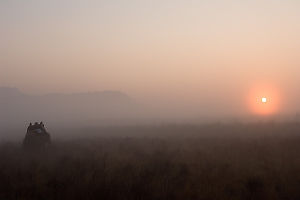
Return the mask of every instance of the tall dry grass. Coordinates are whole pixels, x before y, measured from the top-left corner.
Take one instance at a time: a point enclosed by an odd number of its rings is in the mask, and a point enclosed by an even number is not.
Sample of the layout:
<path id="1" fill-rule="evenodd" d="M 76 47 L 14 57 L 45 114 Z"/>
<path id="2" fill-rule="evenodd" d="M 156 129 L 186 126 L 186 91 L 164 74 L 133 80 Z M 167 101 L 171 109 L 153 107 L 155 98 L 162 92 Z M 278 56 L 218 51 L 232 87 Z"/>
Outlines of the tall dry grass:
<path id="1" fill-rule="evenodd" d="M 6 200 L 13 199 L 66 199 L 147 199 L 151 200 L 156 199 L 170 200 L 183 199 L 218 199 L 222 200 L 271 199 L 300 199 L 300 133 L 298 124 L 263 124 L 241 125 L 216 125 L 206 126 L 169 126 L 165 127 L 113 128 L 111 137 L 104 136 L 54 141 L 50 148 L 37 150 L 33 152 L 24 151 L 20 145 L 15 143 L 1 143 L 0 148 L 0 199 Z"/>

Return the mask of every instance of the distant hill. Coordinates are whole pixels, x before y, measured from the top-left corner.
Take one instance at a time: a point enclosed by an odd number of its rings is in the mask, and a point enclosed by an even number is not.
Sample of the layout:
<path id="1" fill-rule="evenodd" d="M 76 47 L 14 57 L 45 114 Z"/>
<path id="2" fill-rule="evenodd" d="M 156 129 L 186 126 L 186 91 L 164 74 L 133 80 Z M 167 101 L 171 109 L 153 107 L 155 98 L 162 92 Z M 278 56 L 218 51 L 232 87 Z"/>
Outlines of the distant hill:
<path id="1" fill-rule="evenodd" d="M 11 126 L 15 124 L 23 124 L 29 121 L 34 121 L 41 120 L 58 123 L 100 123 L 106 121 L 113 121 L 127 118 L 134 117 L 138 111 L 138 107 L 134 100 L 128 96 L 128 95 L 118 91 L 105 91 L 84 93 L 62 94 L 57 93 L 53 94 L 37 95 L 29 95 L 22 92 L 16 88 L 0 87 L 0 97 L 1 101 L 0 106 L 1 111 L 0 122 L 2 126 Z"/>

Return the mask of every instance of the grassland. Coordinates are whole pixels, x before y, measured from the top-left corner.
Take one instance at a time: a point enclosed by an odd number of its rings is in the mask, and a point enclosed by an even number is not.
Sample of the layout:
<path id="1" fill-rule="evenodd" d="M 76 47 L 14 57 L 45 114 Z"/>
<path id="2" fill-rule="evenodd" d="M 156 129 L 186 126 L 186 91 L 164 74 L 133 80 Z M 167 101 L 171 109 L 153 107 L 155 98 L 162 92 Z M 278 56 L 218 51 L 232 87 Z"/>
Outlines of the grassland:
<path id="1" fill-rule="evenodd" d="M 277 199 L 300 199 L 300 123 L 256 123 L 254 124 L 238 124 L 224 125 L 220 124 L 202 125 L 171 125 L 165 126 L 93 128 L 87 131 L 94 134 L 87 135 L 83 132 L 81 137 L 54 139 L 50 147 L 29 152 L 23 150 L 21 144 L 4 142 L 0 146 L 0 199 L 6 200 L 15 199 L 52 199 L 116 199 L 175 200 L 180 199 L 201 200 L 214 199 L 218 200 Z"/>

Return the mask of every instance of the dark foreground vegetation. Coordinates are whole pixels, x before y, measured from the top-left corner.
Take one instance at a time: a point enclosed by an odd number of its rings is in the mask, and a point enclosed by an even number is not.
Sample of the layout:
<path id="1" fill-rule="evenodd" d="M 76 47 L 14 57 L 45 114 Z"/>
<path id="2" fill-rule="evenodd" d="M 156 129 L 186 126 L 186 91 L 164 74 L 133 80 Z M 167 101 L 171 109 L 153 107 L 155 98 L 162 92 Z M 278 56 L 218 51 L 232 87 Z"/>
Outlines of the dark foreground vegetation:
<path id="1" fill-rule="evenodd" d="M 244 200 L 251 199 L 260 200 L 275 199 L 295 200 L 300 198 L 300 127 L 298 123 L 284 124 L 271 124 L 233 125 L 187 126 L 177 126 L 138 128 L 112 128 L 109 132 L 117 132 L 118 134 L 107 136 L 90 137 L 85 139 L 57 140 L 47 149 L 27 152 L 22 149 L 21 145 L 13 143 L 1 143 L 0 148 L 0 199 L 6 200 L 15 199 L 52 199 L 124 199 L 167 200 L 188 199 L 192 200 L 201 199 L 205 200 L 210 199 L 239 199 Z M 120 136 L 123 131 L 124 135 Z M 139 131 L 140 135 L 136 136 Z"/>

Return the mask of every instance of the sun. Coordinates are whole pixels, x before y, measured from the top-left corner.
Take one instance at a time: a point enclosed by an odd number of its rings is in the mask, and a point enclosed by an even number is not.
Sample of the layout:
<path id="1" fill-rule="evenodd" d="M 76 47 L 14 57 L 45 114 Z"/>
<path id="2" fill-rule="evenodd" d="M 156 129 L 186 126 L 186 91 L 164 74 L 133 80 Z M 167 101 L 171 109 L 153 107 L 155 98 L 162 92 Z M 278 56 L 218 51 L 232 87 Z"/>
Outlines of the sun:
<path id="1" fill-rule="evenodd" d="M 280 105 L 281 100 L 280 97 L 281 97 L 280 93 L 279 88 L 274 85 L 264 84 L 257 84 L 252 87 L 248 93 L 247 97 L 248 107 L 250 112 L 256 115 L 265 115 L 263 116 L 269 115 L 273 115 L 279 112 L 280 111 L 281 103 Z"/>
<path id="2" fill-rule="evenodd" d="M 267 98 L 266 97 L 262 97 L 261 100 L 262 103 L 267 103 Z"/>

